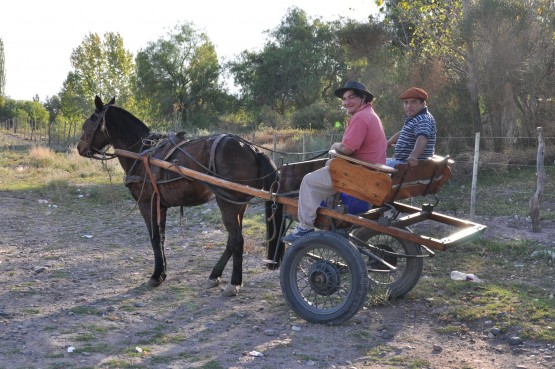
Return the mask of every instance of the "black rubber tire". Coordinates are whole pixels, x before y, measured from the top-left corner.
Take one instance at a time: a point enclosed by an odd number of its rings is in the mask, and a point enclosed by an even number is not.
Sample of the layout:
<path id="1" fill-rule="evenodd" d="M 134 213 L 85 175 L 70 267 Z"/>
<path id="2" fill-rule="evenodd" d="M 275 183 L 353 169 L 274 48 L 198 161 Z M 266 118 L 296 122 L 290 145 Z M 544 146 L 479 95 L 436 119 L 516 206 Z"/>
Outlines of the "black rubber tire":
<path id="1" fill-rule="evenodd" d="M 287 250 L 282 263 L 280 273 L 280 283 L 283 294 L 291 309 L 300 317 L 307 321 L 315 323 L 337 325 L 353 317 L 365 304 L 369 287 L 366 264 L 360 252 L 347 238 L 335 233 L 324 231 L 315 231 L 294 242 Z"/>
<path id="2" fill-rule="evenodd" d="M 409 292 L 418 282 L 422 274 L 423 266 L 423 258 L 405 257 L 393 256 L 385 254 L 368 247 L 367 250 L 391 264 L 397 267 L 397 270 L 388 272 L 385 266 L 365 255 L 368 271 L 368 277 L 370 280 L 370 285 L 377 291 L 388 291 L 390 298 L 398 298 L 403 296 Z M 422 248 L 416 243 L 374 231 L 367 228 L 358 228 L 351 233 L 357 239 L 381 249 L 400 254 L 417 256 L 422 255 Z M 359 242 L 353 241 L 353 243 L 360 247 L 365 245 L 360 245 Z M 384 271 L 371 271 L 371 269 L 380 269 Z"/>

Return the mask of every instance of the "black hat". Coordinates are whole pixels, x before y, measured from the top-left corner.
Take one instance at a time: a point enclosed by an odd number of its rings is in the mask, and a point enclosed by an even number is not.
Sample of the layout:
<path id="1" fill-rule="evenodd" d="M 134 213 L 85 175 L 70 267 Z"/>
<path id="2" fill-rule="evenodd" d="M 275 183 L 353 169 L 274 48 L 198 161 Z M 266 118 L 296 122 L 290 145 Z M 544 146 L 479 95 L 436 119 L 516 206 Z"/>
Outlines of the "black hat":
<path id="1" fill-rule="evenodd" d="M 347 81 L 344 86 L 344 87 L 336 89 L 334 93 L 337 97 L 342 98 L 343 94 L 348 90 L 353 90 L 366 95 L 369 99 L 371 102 L 374 98 L 373 94 L 367 91 L 365 86 L 361 83 L 353 81 Z"/>

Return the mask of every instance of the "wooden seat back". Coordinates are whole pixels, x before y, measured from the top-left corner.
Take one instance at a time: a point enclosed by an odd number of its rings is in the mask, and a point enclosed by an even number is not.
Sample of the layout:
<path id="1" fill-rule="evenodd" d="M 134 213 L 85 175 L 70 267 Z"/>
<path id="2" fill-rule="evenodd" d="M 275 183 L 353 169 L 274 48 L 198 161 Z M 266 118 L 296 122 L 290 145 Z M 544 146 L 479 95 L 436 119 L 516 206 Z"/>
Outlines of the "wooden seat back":
<path id="1" fill-rule="evenodd" d="M 377 206 L 381 205 L 391 192 L 392 180 L 389 174 L 371 169 L 363 165 L 356 163 L 352 163 L 342 158 L 336 158 L 330 160 L 329 168 L 333 186 L 336 191 L 344 193 Z"/>
<path id="2" fill-rule="evenodd" d="M 418 165 L 413 167 L 407 164 L 399 164 L 395 166 L 396 172 L 392 174 L 392 186 L 390 194 L 386 199 L 386 203 L 418 196 L 424 196 L 437 193 L 445 183 L 451 177 L 451 166 L 454 162 L 448 157 L 434 156 L 434 157 L 418 161 Z"/>

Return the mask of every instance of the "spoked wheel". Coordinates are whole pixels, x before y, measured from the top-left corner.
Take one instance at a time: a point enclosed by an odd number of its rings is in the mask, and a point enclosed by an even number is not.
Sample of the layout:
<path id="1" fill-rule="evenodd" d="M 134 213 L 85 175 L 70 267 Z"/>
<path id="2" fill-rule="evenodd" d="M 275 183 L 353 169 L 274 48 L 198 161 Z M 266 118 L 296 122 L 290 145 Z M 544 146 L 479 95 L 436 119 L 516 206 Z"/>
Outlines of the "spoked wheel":
<path id="1" fill-rule="evenodd" d="M 339 324 L 349 319 L 356 314 L 365 303 L 369 286 L 366 264 L 357 248 L 347 238 L 334 233 L 323 231 L 317 231 L 304 236 L 289 247 L 284 257 L 280 272 L 280 282 L 282 291 L 291 309 L 300 317 L 310 322 L 321 323 Z"/>
<path id="2" fill-rule="evenodd" d="M 375 286 L 376 290 L 387 290 L 392 298 L 396 298 L 401 297 L 410 291 L 417 283 L 422 274 L 423 264 L 423 257 L 409 257 L 422 255 L 422 250 L 419 244 L 381 233 L 379 233 L 367 228 L 357 228 L 352 234 L 354 239 L 364 242 L 352 241 L 358 246 L 381 258 L 388 263 L 398 268 L 393 271 L 382 263 L 368 256 L 365 256 L 370 284 Z"/>

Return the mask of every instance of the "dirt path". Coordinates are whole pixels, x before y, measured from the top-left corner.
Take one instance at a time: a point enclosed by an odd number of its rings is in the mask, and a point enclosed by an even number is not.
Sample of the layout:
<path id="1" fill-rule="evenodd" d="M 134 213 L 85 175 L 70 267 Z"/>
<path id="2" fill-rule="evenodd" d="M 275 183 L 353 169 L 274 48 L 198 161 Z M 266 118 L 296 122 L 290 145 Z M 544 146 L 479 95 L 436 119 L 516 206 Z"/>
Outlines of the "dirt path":
<path id="1" fill-rule="evenodd" d="M 279 272 L 265 269 L 262 262 L 264 255 L 258 240 L 248 238 L 245 260 L 245 284 L 238 298 L 223 298 L 217 289 L 207 290 L 200 288 L 222 250 L 225 234 L 212 226 L 185 219 L 186 227 L 180 228 L 176 208 L 171 216 L 167 238 L 168 280 L 157 289 L 144 286 L 154 266 L 145 228 L 139 215 L 125 216 L 134 204 L 128 203 L 115 214 L 110 208 L 85 206 L 76 193 L 74 203 L 52 204 L 32 195 L 16 197 L 5 192 L 0 194 L 0 269 L 5 282 L 0 292 L 0 368 L 308 368 L 553 368 L 554 345 L 526 341 L 520 345 L 510 345 L 505 336 L 487 337 L 492 325 L 485 321 L 468 326 L 461 323 L 441 321 L 438 317 L 442 307 L 434 305 L 433 296 L 424 300 L 408 297 L 389 306 L 364 308 L 351 320 L 339 327 L 310 324 L 294 316 L 284 300 L 279 285 Z M 451 333 L 437 333 L 447 325 L 460 327 Z"/>

